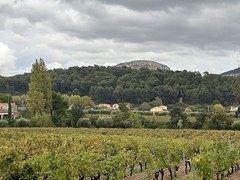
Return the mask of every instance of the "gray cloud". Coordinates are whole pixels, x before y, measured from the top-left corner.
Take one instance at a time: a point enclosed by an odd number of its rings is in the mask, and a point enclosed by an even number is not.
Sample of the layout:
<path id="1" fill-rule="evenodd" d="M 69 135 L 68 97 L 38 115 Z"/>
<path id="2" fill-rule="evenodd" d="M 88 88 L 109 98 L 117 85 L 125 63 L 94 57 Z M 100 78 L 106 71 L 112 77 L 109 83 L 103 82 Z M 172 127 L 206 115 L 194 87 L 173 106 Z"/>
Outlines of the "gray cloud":
<path id="1" fill-rule="evenodd" d="M 236 67 L 238 56 L 235 55 L 239 48 L 240 32 L 240 23 L 238 19 L 240 15 L 240 2 L 233 0 L 226 1 L 220 0 L 205 0 L 201 1 L 193 0 L 185 0 L 181 1 L 175 0 L 170 1 L 154 0 L 77 0 L 18 0 L 14 1 L 2 0 L 0 3 L 0 33 L 1 41 L 11 49 L 14 57 L 16 57 L 16 68 L 19 72 L 29 70 L 33 61 L 41 57 L 49 64 L 49 68 L 58 67 L 68 67 L 74 65 L 91 65 L 95 64 L 104 65 L 112 65 L 120 62 L 136 59 L 151 59 L 168 65 L 173 69 L 185 69 L 193 71 L 209 71 L 214 73 L 218 73 Z"/>

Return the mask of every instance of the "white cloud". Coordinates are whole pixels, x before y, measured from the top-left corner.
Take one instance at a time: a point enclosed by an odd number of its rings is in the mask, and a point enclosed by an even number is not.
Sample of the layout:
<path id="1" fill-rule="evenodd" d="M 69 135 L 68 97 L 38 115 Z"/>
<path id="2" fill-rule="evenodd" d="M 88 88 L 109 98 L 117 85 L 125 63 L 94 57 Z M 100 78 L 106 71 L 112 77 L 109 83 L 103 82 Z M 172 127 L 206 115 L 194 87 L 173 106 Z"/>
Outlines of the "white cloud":
<path id="1" fill-rule="evenodd" d="M 46 67 L 48 70 L 58 68 L 64 68 L 61 63 L 55 62 L 54 62 L 50 64 L 46 64 Z"/>
<path id="2" fill-rule="evenodd" d="M 11 70 L 15 69 L 15 62 L 16 58 L 13 54 L 13 51 L 8 47 L 9 46 L 1 42 L 0 43 L 0 75 L 8 75 Z"/>
<path id="3" fill-rule="evenodd" d="M 176 0 L 170 1 L 148 0 L 123 0 L 119 1 L 99 0 L 50 0 L 17 0 L 13 1 L 5 0 L 0 0 L 0 37 L 1 41 L 8 45 L 13 51 L 9 50 L 9 54 L 14 54 L 17 58 L 12 55 L 13 60 L 6 62 L 0 59 L 8 69 L 4 74 L 11 74 L 31 69 L 31 65 L 36 59 L 43 58 L 50 69 L 62 67 L 89 65 L 111 65 L 136 59 L 150 59 L 168 65 L 171 69 L 178 70 L 186 69 L 193 71 L 208 71 L 211 73 L 219 73 L 237 67 L 236 58 L 231 55 L 238 51 L 240 37 L 239 12 L 240 4 L 238 1 L 234 0 L 225 1 L 221 0 L 203 1 L 191 0 L 193 1 L 184 0 L 180 2 Z M 8 63 L 14 65 L 14 61 L 16 64 L 16 70 L 10 70 Z M 1 54 L 7 51 L 1 49 Z"/>

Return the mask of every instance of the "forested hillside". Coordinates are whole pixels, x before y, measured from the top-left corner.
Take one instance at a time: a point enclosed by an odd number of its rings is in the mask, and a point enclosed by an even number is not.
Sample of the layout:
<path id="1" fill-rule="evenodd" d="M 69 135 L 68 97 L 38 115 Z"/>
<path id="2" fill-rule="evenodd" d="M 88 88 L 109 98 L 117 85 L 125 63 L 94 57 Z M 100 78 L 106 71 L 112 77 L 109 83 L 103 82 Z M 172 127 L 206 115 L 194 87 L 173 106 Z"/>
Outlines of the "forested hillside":
<path id="1" fill-rule="evenodd" d="M 224 77 L 220 75 L 210 74 L 206 73 L 202 76 L 199 72 L 177 71 L 171 71 L 142 69 L 138 70 L 125 67 L 118 67 L 91 66 L 87 67 L 71 67 L 68 69 L 57 69 L 49 71 L 52 78 L 52 86 L 53 90 L 62 93 L 74 94 L 91 96 L 96 103 L 104 103 L 127 102 L 135 104 L 152 101 L 155 97 L 159 97 L 163 100 L 164 104 L 172 104 L 177 102 L 181 96 L 184 102 L 184 103 L 195 104 L 211 104 L 214 100 L 218 100 L 221 104 L 228 105 L 233 104 L 238 102 L 240 83 L 240 79 L 236 77 Z M 13 95 L 27 94 L 30 74 L 24 74 L 11 77 L 0 77 L 0 92 L 5 93 L 9 93 Z"/>

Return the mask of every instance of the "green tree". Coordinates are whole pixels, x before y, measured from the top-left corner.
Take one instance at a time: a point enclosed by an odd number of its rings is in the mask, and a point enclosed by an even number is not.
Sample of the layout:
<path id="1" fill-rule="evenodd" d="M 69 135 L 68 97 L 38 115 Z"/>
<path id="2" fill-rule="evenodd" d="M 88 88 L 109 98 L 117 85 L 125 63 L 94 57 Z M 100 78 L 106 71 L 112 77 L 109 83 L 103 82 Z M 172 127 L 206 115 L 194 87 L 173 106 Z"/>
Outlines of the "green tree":
<path id="1" fill-rule="evenodd" d="M 56 93 L 55 91 L 52 91 L 52 102 L 51 117 L 53 122 L 55 126 L 61 126 L 62 122 L 65 118 L 67 114 L 66 112 L 68 108 L 68 102 L 64 100 L 64 99 L 61 95 L 60 93 Z"/>
<path id="2" fill-rule="evenodd" d="M 84 107 L 79 101 L 71 105 L 70 111 L 71 119 L 71 126 L 76 128 L 77 126 L 77 124 L 78 120 L 84 116 L 84 111 L 83 113 Z"/>
<path id="3" fill-rule="evenodd" d="M 113 121 L 114 127 L 121 128 L 130 128 L 132 125 L 130 118 L 131 114 L 130 107 L 129 109 L 126 103 L 120 103 L 119 106 L 119 110 L 113 117 Z"/>
<path id="4" fill-rule="evenodd" d="M 188 125 L 187 116 L 185 112 L 184 114 L 184 108 L 183 108 L 179 106 L 174 106 L 170 111 L 171 120 L 170 123 L 170 127 L 173 128 L 177 128 L 180 124 L 181 122 L 181 126 L 184 128 L 188 127 Z"/>
<path id="5" fill-rule="evenodd" d="M 0 93 L 0 103 L 7 103 L 8 101 L 8 95 L 6 94 Z"/>
<path id="6" fill-rule="evenodd" d="M 45 113 L 50 114 L 52 106 L 52 98 L 51 83 L 51 79 L 49 74 L 46 68 L 45 63 L 41 58 L 40 60 L 36 60 L 36 61 L 32 66 L 30 81 L 29 86 L 29 91 L 28 91 L 26 100 L 27 102 L 27 108 L 29 112 L 31 117 L 35 117 L 35 121 L 37 117 L 39 117 Z M 36 123 L 39 124 L 43 124 L 41 123 Z"/>
<path id="7" fill-rule="evenodd" d="M 151 107 L 147 102 L 143 102 L 139 107 L 139 110 L 142 111 L 149 111 Z"/>
<path id="8" fill-rule="evenodd" d="M 161 98 L 157 97 L 156 96 L 155 100 L 154 100 L 148 104 L 152 107 L 154 107 L 163 105 L 163 102 Z"/>
<path id="9" fill-rule="evenodd" d="M 230 128 L 232 124 L 232 119 L 227 114 L 225 111 L 224 107 L 220 104 L 216 104 L 215 106 L 214 104 L 213 110 L 210 117 L 209 125 L 208 125 L 210 129 L 218 129 L 216 130 L 225 129 L 230 129 Z"/>
<path id="10" fill-rule="evenodd" d="M 198 113 L 196 117 L 196 122 L 194 124 L 194 128 L 197 129 L 202 129 L 204 125 L 207 121 L 208 116 L 206 112 L 200 112 L 202 113 Z"/>

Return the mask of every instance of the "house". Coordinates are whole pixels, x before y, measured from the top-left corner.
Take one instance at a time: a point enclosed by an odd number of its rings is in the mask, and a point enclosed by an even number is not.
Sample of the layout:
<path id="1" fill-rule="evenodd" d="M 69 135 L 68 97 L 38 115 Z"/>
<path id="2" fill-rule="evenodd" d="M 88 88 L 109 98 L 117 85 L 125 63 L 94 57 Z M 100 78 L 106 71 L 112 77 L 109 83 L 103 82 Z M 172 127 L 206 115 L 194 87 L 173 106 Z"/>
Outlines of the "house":
<path id="1" fill-rule="evenodd" d="M 117 104 L 109 105 L 111 104 L 99 104 L 99 107 L 102 108 L 108 109 L 111 110 L 115 110 L 119 109 L 119 105 Z"/>
<path id="2" fill-rule="evenodd" d="M 234 112 L 238 111 L 238 106 L 231 106 L 230 108 L 230 112 Z"/>
<path id="3" fill-rule="evenodd" d="M 8 118 L 8 103 L 0 103 L 0 119 L 3 119 Z M 17 105 L 15 103 L 11 103 L 12 115 L 13 118 L 17 118 L 19 115 L 19 113 L 17 109 Z"/>
<path id="4" fill-rule="evenodd" d="M 111 108 L 111 105 L 109 104 L 103 103 L 105 104 L 99 104 L 99 106 L 100 108 L 109 109 Z"/>
<path id="5" fill-rule="evenodd" d="M 112 110 L 116 110 L 119 109 L 119 105 L 117 104 L 113 104 L 111 107 Z"/>
<path id="6" fill-rule="evenodd" d="M 167 111 L 167 106 L 161 105 L 163 106 L 159 106 L 151 108 L 150 111 L 154 113 L 157 112 Z"/>

